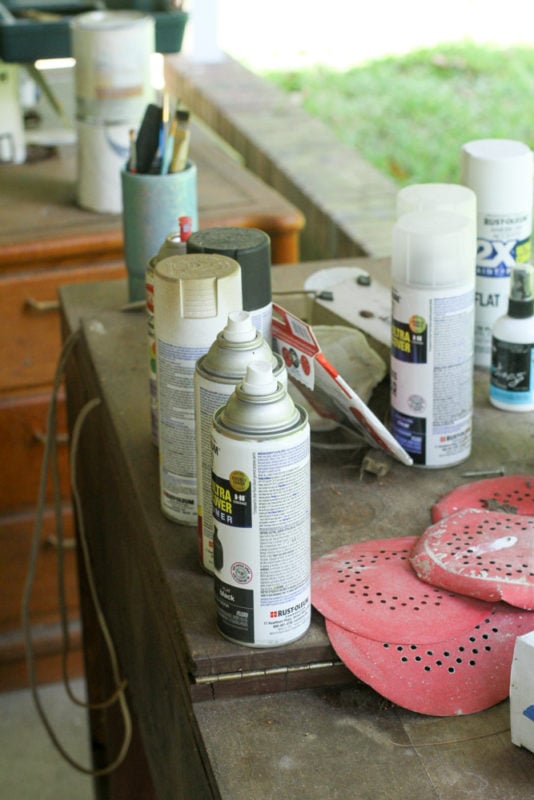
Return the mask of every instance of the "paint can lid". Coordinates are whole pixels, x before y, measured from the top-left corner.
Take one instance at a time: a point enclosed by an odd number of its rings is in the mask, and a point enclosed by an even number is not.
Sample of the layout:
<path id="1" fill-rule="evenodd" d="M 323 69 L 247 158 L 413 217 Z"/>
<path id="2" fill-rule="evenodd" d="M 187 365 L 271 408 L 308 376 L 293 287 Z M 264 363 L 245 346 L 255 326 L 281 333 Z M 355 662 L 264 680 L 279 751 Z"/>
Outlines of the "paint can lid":
<path id="1" fill-rule="evenodd" d="M 414 287 L 439 289 L 457 286 L 475 286 L 475 264 L 473 253 L 472 225 L 467 217 L 447 211 L 419 211 L 402 215 L 393 226 L 392 257 L 392 278 Z"/>
<path id="2" fill-rule="evenodd" d="M 164 318 L 170 322 L 179 318 L 220 320 L 217 324 L 222 328 L 227 319 L 228 314 L 236 308 L 236 300 L 241 294 L 241 272 L 239 264 L 234 260 L 218 254 L 186 254 L 167 257 L 156 263 L 154 279 L 156 324 Z"/>
<path id="3" fill-rule="evenodd" d="M 396 208 L 398 218 L 407 213 L 422 211 L 447 211 L 464 215 L 471 221 L 473 243 L 472 248 L 473 259 L 476 260 L 477 238 L 477 200 L 475 192 L 467 186 L 451 183 L 422 183 L 403 187 L 397 194 Z"/>
<path id="4" fill-rule="evenodd" d="M 476 193 L 479 213 L 517 213 L 527 210 L 531 215 L 533 198 L 533 154 L 529 146 L 520 141 L 505 139 L 481 139 L 465 143 L 461 150 L 461 183 L 470 188 Z"/>
<path id="5" fill-rule="evenodd" d="M 270 303 L 272 299 L 271 280 L 271 259 L 270 238 L 265 232 L 254 228 L 241 228 L 228 226 L 207 228 L 193 232 L 187 240 L 187 253 L 219 253 L 235 260 L 241 265 L 242 274 L 243 309 L 251 311 L 262 308 Z"/>

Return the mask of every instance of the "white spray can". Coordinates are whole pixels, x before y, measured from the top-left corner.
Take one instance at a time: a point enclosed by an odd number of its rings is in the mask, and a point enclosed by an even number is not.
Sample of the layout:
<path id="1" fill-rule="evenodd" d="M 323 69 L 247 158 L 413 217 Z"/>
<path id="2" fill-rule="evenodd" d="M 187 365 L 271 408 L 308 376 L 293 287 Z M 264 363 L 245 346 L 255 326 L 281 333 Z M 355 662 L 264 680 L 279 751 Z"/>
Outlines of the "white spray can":
<path id="1" fill-rule="evenodd" d="M 186 255 L 165 258 L 156 264 L 154 280 L 154 313 L 157 365 L 159 458 L 160 464 L 160 500 L 163 513 L 174 521 L 192 525 L 197 523 L 196 495 L 197 491 L 194 404 L 194 376 L 196 361 L 207 352 L 217 334 L 225 324 L 228 315 L 241 301 L 241 273 L 239 265 L 232 259 L 218 255 Z"/>
<path id="2" fill-rule="evenodd" d="M 256 361 L 248 366 L 244 380 L 240 382 L 225 405 L 215 413 L 213 429 L 213 468 L 214 565 L 217 624 L 221 634 L 233 641 L 253 647 L 267 647 L 283 645 L 300 638 L 309 627 L 311 611 L 310 599 L 310 431 L 306 412 L 293 402 L 283 385 L 273 377 L 271 362 Z"/>
<path id="3" fill-rule="evenodd" d="M 190 235 L 191 217 L 183 216 L 178 219 L 180 229 L 167 235 L 158 252 L 148 262 L 145 273 L 145 284 L 147 319 L 148 359 L 150 405 L 151 439 L 154 445 L 158 447 L 158 411 L 156 357 L 156 344 L 154 326 L 154 275 L 156 263 L 164 258 L 174 255 L 182 255 L 186 253 L 186 239 Z"/>
<path id="4" fill-rule="evenodd" d="M 496 320 L 505 314 L 510 288 L 511 268 L 517 263 L 525 263 L 530 260 L 531 246 L 533 191 L 533 153 L 527 145 L 518 141 L 502 139 L 484 139 L 469 142 L 463 145 L 461 153 L 461 182 L 474 191 L 477 197 L 477 265 L 475 307 L 475 365 L 484 368 L 490 368 L 492 328 Z"/>
<path id="5" fill-rule="evenodd" d="M 199 552 L 201 566 L 209 572 L 213 572 L 213 526 L 212 505 L 211 440 L 213 416 L 216 410 L 226 403 L 238 382 L 244 378 L 247 366 L 257 360 L 271 362 L 274 377 L 287 386 L 287 373 L 283 359 L 279 354 L 274 354 L 260 332 L 254 326 L 250 313 L 244 310 L 229 313 L 226 327 L 219 333 L 207 353 L 197 360 L 194 379 L 197 470 L 197 500 Z"/>
<path id="6" fill-rule="evenodd" d="M 492 358 L 490 378 L 490 402 L 498 408 L 513 411 L 534 411 L 534 277 L 532 265 L 526 264 L 512 268 L 510 299 L 508 303 L 508 313 L 497 320 L 493 327 L 492 348 Z"/>
<path id="7" fill-rule="evenodd" d="M 405 213 L 394 225 L 392 248 L 392 333 L 391 356 L 391 423 L 393 435 L 412 458 L 415 466 L 430 467 L 446 467 L 460 462 L 470 455 L 473 399 L 473 375 L 474 275 L 472 249 L 472 225 L 466 216 L 438 211 Z"/>

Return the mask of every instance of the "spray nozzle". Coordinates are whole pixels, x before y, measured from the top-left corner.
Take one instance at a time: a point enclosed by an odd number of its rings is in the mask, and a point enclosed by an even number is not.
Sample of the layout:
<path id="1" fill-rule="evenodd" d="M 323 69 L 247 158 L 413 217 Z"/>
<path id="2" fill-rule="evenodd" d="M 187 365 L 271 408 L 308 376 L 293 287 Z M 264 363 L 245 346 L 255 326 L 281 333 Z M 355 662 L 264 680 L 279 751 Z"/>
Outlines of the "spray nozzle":
<path id="1" fill-rule="evenodd" d="M 512 271 L 508 313 L 510 316 L 523 318 L 531 316 L 534 312 L 534 273 L 531 264 L 521 264 L 513 267 Z"/>
<path id="2" fill-rule="evenodd" d="M 272 364 L 267 362 L 258 360 L 250 363 L 247 368 L 245 378 L 242 383 L 242 387 L 245 393 L 251 395 L 262 396 L 271 394 L 275 392 L 278 386 L 277 381 L 272 372 Z"/>
<path id="3" fill-rule="evenodd" d="M 251 342 L 256 338 L 257 332 L 253 324 L 251 316 L 247 311 L 241 310 L 229 313 L 227 323 L 223 331 L 223 336 L 225 340 L 236 343 L 245 342 Z"/>

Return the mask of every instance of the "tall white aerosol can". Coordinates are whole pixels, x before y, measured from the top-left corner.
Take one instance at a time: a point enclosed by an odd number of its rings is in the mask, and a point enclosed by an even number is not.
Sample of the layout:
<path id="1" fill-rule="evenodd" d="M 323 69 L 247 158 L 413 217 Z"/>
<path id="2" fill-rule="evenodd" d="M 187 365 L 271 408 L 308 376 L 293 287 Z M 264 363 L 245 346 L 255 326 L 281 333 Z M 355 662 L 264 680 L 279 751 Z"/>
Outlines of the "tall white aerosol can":
<path id="1" fill-rule="evenodd" d="M 473 390 L 474 292 L 475 282 L 472 249 L 473 239 L 471 221 L 465 216 L 442 211 L 404 213 L 393 227 L 392 256 L 391 426 L 393 435 L 412 458 L 415 466 L 436 468 L 454 465 L 468 457 L 471 449 Z"/>
<path id="2" fill-rule="evenodd" d="M 534 411 L 534 270 L 530 264 L 513 267 L 512 273 L 510 297 L 508 303 L 508 313 L 497 320 L 493 327 L 492 348 L 492 360 L 490 376 L 490 402 L 498 408 L 511 411 Z"/>
<path id="3" fill-rule="evenodd" d="M 261 332 L 254 327 L 251 314 L 246 310 L 230 312 L 225 328 L 220 331 L 207 353 L 197 360 L 194 379 L 197 470 L 197 503 L 199 546 L 199 559 L 202 567 L 209 572 L 213 572 L 212 476 L 211 471 L 212 451 L 211 442 L 213 415 L 218 408 L 225 404 L 239 382 L 244 378 L 247 366 L 253 361 L 261 360 L 272 363 L 273 376 L 287 386 L 287 373 L 282 357 L 273 353 Z"/>
<path id="4" fill-rule="evenodd" d="M 154 276 L 155 266 L 157 262 L 172 255 L 181 255 L 186 253 L 186 242 L 191 226 L 191 217 L 182 216 L 178 220 L 180 228 L 166 236 L 159 250 L 148 262 L 145 273 L 145 284 L 147 320 L 148 356 L 151 434 L 153 444 L 158 446 L 158 411 L 157 388 L 156 355 L 156 346 L 154 326 Z"/>
<path id="5" fill-rule="evenodd" d="M 253 647 L 269 647 L 283 645 L 300 638 L 309 628 L 311 611 L 310 582 L 311 567 L 310 546 L 310 432 L 306 411 L 293 402 L 283 385 L 273 377 L 271 362 L 257 361 L 248 366 L 244 380 L 240 382 L 227 402 L 215 415 L 213 429 L 213 489 L 215 594 L 217 625 L 222 634 L 233 641 Z"/>
<path id="6" fill-rule="evenodd" d="M 164 258 L 156 264 L 154 276 L 154 316 L 156 343 L 158 399 L 158 426 L 160 477 L 160 502 L 163 513 L 173 521 L 196 526 L 197 520 L 196 496 L 197 492 L 194 401 L 194 376 L 196 361 L 207 352 L 218 332 L 224 325 L 230 312 L 241 302 L 241 269 L 235 260 L 219 255 L 186 255 Z"/>
<path id="7" fill-rule="evenodd" d="M 484 139 L 469 142 L 463 145 L 461 152 L 461 183 L 475 191 L 477 198 L 477 266 L 475 308 L 475 365 L 488 370 L 491 362 L 491 342 L 493 325 L 497 319 L 505 314 L 510 290 L 510 278 L 512 266 L 530 261 L 531 247 L 533 192 L 533 153 L 527 145 L 519 141 L 503 139 Z"/>

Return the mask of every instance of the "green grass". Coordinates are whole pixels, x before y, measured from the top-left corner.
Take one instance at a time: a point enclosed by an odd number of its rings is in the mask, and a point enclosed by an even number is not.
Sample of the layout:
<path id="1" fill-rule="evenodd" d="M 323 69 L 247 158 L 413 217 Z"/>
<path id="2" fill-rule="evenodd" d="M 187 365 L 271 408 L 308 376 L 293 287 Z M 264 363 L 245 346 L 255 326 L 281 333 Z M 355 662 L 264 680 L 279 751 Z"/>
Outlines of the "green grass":
<path id="1" fill-rule="evenodd" d="M 395 180 L 399 186 L 423 182 L 459 182 L 460 148 L 464 142 L 480 138 L 508 138 L 520 140 L 534 147 L 534 48 L 518 47 L 503 49 L 466 43 L 440 46 L 432 49 L 419 50 L 402 57 L 388 57 L 343 71 L 321 66 L 288 72 L 266 72 L 264 76 L 287 92 L 297 96 L 308 113 L 322 119 L 341 140 L 353 147 L 368 161 Z"/>

